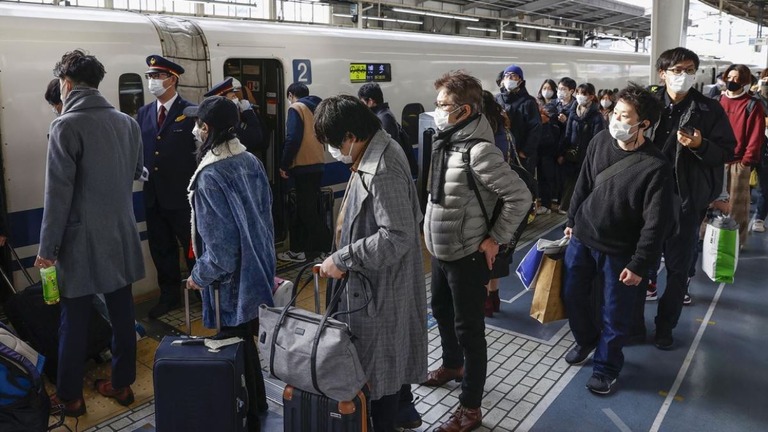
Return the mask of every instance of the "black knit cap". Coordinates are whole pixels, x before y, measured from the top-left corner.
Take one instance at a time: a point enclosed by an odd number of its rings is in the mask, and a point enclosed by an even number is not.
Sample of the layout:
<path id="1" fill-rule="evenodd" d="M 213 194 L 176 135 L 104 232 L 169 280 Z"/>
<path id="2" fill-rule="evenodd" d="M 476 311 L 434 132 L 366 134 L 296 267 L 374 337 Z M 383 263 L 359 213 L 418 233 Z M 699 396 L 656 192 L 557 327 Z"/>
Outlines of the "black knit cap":
<path id="1" fill-rule="evenodd" d="M 222 96 L 214 96 L 206 98 L 199 106 L 191 106 L 184 109 L 183 114 L 189 117 L 197 117 L 214 129 L 217 130 L 225 130 L 236 126 L 239 121 L 239 112 L 237 106 L 230 100 Z"/>

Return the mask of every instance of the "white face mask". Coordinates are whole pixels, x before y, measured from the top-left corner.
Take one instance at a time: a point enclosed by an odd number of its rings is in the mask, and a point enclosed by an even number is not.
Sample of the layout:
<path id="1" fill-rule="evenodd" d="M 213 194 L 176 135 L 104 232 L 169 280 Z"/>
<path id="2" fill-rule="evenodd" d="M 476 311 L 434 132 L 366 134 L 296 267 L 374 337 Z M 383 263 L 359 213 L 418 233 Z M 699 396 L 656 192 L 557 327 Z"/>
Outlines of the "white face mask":
<path id="1" fill-rule="evenodd" d="M 351 154 L 354 147 L 354 141 L 350 148 L 349 154 L 345 155 L 342 153 L 340 149 L 334 147 L 329 145 L 328 148 L 329 152 L 332 156 L 336 160 L 345 164 L 351 164 L 353 161 Z"/>
<path id="2" fill-rule="evenodd" d="M 203 131 L 196 123 L 192 131 L 192 132 L 198 144 L 198 146 L 205 142 L 205 138 L 203 136 Z"/>
<path id="3" fill-rule="evenodd" d="M 160 97 L 169 89 L 163 86 L 164 80 L 160 79 L 148 79 L 148 91 L 156 97 Z"/>
<path id="4" fill-rule="evenodd" d="M 601 105 L 604 109 L 608 109 L 612 104 L 613 103 L 609 100 L 602 99 L 600 103 Z"/>
<path id="5" fill-rule="evenodd" d="M 546 99 L 551 99 L 553 95 L 554 92 L 551 90 L 543 90 L 542 92 L 542 96 Z"/>
<path id="6" fill-rule="evenodd" d="M 436 108 L 434 112 L 434 118 L 435 124 L 438 130 L 444 130 L 450 126 L 449 120 L 449 116 L 454 113 L 461 109 L 461 107 L 459 107 L 454 110 L 449 112 L 439 108 Z"/>
<path id="7" fill-rule="evenodd" d="M 696 81 L 696 75 L 689 75 L 686 73 L 679 75 L 675 75 L 671 73 L 667 73 L 666 81 L 668 86 L 670 90 L 677 94 L 682 94 L 687 93 Z"/>
<path id="8" fill-rule="evenodd" d="M 519 83 L 519 81 L 515 81 L 510 79 L 506 79 L 505 78 L 504 83 L 505 88 L 509 91 L 511 91 L 518 87 Z"/>
<path id="9" fill-rule="evenodd" d="M 65 104 L 67 99 L 69 95 L 69 91 L 65 92 L 66 86 L 66 82 L 65 80 L 61 82 L 60 87 L 60 98 L 62 102 L 62 106 Z"/>
<path id="10" fill-rule="evenodd" d="M 558 90 L 557 93 L 557 97 L 559 100 L 563 100 L 567 97 L 568 93 L 567 91 L 562 90 Z"/>
<path id="11" fill-rule="evenodd" d="M 575 97 L 578 104 L 578 105 L 582 106 L 586 105 L 589 100 L 589 97 L 586 95 L 576 95 L 576 97 Z"/>
<path id="12" fill-rule="evenodd" d="M 240 107 L 239 103 L 239 99 L 235 97 L 235 98 L 230 99 L 236 106 Z"/>
<path id="13" fill-rule="evenodd" d="M 58 117 L 60 114 L 58 110 L 54 107 L 51 107 L 51 109 L 55 116 Z"/>
<path id="14" fill-rule="evenodd" d="M 626 143 L 632 140 L 632 138 L 636 135 L 637 131 L 634 133 L 630 132 L 633 127 L 637 126 L 643 122 L 633 125 L 621 122 L 612 117 L 609 124 L 609 131 L 612 137 L 622 142 Z"/>

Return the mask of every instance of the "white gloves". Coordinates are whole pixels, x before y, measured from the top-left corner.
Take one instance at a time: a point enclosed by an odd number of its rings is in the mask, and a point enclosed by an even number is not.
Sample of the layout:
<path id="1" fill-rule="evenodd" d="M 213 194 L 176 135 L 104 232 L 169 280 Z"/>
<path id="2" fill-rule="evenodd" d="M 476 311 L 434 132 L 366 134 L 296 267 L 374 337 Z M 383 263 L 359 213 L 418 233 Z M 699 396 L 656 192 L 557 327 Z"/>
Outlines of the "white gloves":
<path id="1" fill-rule="evenodd" d="M 249 100 L 244 99 L 240 100 L 239 100 L 238 106 L 239 105 L 240 112 L 243 112 L 249 109 L 251 109 L 251 104 Z"/>

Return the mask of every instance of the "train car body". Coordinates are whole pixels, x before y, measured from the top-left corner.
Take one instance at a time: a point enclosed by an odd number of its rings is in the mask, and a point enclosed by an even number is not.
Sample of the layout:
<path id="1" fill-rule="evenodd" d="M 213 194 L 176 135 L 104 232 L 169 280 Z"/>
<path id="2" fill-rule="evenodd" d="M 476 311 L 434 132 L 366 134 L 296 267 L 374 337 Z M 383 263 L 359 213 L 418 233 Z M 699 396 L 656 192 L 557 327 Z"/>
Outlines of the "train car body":
<path id="1" fill-rule="evenodd" d="M 134 116 L 139 106 L 154 101 L 145 84 L 146 56 L 158 53 L 181 63 L 187 70 L 180 80 L 179 94 L 196 103 L 207 89 L 226 76 L 235 76 L 249 89 L 268 130 L 270 148 L 260 156 L 265 163 L 272 186 L 277 239 L 285 239 L 283 196 L 286 186 L 277 173 L 283 140 L 286 109 L 285 89 L 292 81 L 306 82 L 312 94 L 323 97 L 345 93 L 356 95 L 362 81 L 378 79 L 392 110 L 404 120 L 433 109 L 435 79 L 446 71 L 463 69 L 482 80 L 484 88 L 496 93 L 495 77 L 511 62 L 522 66 L 530 93 L 535 94 L 544 79 L 570 76 L 580 83 L 589 81 L 599 88 L 623 88 L 629 80 L 647 84 L 650 73 L 649 55 L 609 52 L 577 47 L 373 30 L 356 30 L 317 26 L 189 17 L 150 15 L 122 11 L 0 3 L 0 128 L 6 208 L 13 242 L 29 266 L 37 252 L 42 211 L 48 128 L 54 115 L 42 97 L 54 66 L 63 53 L 79 47 L 98 57 L 108 72 L 99 89 L 119 109 Z M 328 155 L 323 183 L 341 194 L 350 171 Z M 147 278 L 135 287 L 135 296 L 152 295 L 156 290 L 154 267 L 144 241 Z M 137 221 L 142 237 L 146 239 L 141 183 L 136 183 L 134 197 Z"/>

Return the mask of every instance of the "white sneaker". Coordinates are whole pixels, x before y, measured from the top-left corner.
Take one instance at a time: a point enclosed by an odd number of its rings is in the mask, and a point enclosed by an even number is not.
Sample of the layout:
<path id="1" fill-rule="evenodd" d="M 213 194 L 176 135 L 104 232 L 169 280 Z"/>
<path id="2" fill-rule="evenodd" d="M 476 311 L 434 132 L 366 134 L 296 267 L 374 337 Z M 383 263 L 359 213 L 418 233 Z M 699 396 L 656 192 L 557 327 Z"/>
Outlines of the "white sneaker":
<path id="1" fill-rule="evenodd" d="M 756 232 L 761 232 L 759 233 L 765 232 L 765 225 L 763 220 L 755 220 L 753 224 L 753 231 Z"/>
<path id="2" fill-rule="evenodd" d="M 550 209 L 543 206 L 539 206 L 536 210 L 536 215 L 546 215 L 551 213 L 551 211 Z"/>
<path id="3" fill-rule="evenodd" d="M 304 252 L 294 252 L 289 250 L 289 251 L 277 254 L 277 258 L 282 261 L 287 261 L 292 262 L 301 263 L 306 261 L 306 257 Z"/>

